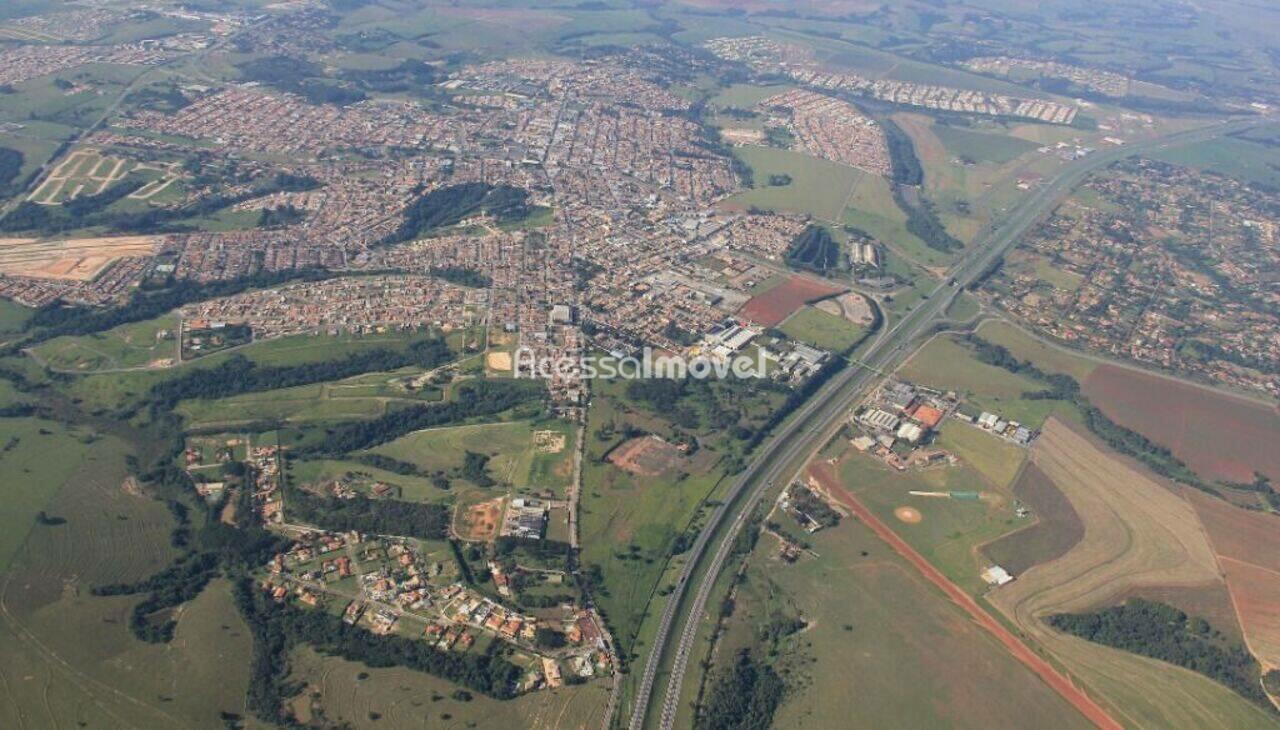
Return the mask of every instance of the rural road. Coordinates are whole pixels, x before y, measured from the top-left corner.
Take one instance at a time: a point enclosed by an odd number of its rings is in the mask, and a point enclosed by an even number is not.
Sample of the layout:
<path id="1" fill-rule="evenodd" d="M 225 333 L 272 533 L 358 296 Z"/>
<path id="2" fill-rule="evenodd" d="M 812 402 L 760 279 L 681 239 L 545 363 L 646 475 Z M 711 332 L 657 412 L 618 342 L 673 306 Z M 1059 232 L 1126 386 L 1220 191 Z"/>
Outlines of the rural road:
<path id="1" fill-rule="evenodd" d="M 844 369 L 831 378 L 763 445 L 712 512 L 707 523 L 684 558 L 684 566 L 664 607 L 636 693 L 629 728 L 643 730 L 650 712 L 657 675 L 668 655 L 672 659 L 659 719 L 663 730 L 672 729 L 679 706 L 681 689 L 695 637 L 718 575 L 730 556 L 736 536 L 763 495 L 799 474 L 812 454 L 829 440 L 879 371 L 886 371 L 912 351 L 918 338 L 937 322 L 960 291 L 979 277 L 1015 245 L 1022 233 L 1051 211 L 1058 201 L 1093 171 L 1128 156 L 1174 144 L 1202 141 L 1254 126 L 1266 120 L 1248 119 L 1181 132 L 1099 152 L 1067 165 L 976 240 L 926 298 L 872 344 L 857 367 Z"/>
<path id="2" fill-rule="evenodd" d="M 810 466 L 809 474 L 818 481 L 826 492 L 833 495 L 850 508 L 855 516 L 923 575 L 929 581 L 940 589 L 979 625 L 996 637 L 1015 658 L 1038 676 L 1052 689 L 1096 726 L 1108 730 L 1121 730 L 1122 726 L 1084 692 L 1037 654 L 983 609 L 964 591 L 957 586 L 923 557 L 847 490 L 824 463 Z"/>

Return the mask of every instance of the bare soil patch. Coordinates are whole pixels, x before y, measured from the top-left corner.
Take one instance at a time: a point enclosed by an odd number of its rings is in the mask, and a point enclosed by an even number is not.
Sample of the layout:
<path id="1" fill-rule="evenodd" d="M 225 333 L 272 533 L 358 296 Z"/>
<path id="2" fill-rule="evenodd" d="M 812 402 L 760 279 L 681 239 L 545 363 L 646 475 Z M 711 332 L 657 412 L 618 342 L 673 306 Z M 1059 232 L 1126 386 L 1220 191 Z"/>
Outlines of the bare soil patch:
<path id="1" fill-rule="evenodd" d="M 913 524 L 920 523 L 923 519 L 922 514 L 916 509 L 912 507 L 903 506 L 895 509 L 894 512 L 895 517 L 904 523 Z"/>
<path id="2" fill-rule="evenodd" d="M 985 545 L 982 550 L 992 561 L 1004 567 L 1016 576 L 1037 565 L 1055 560 L 1065 554 L 1084 537 L 1084 524 L 1066 497 L 1043 471 L 1033 464 L 1027 464 L 1013 485 L 1014 495 L 1031 509 L 1036 520 L 1032 525 Z"/>
<path id="3" fill-rule="evenodd" d="M 759 324 L 770 327 L 777 325 L 805 304 L 837 294 L 841 290 L 798 275 L 793 275 L 780 284 L 752 298 L 739 310 L 739 314 L 750 319 Z"/>
<path id="4" fill-rule="evenodd" d="M 502 512 L 503 498 L 499 497 L 462 508 L 462 528 L 459 536 L 466 541 L 488 541 L 493 539 L 497 534 Z"/>
<path id="5" fill-rule="evenodd" d="M 680 450 L 672 444 L 656 436 L 648 435 L 626 441 L 611 451 L 607 458 L 609 462 L 627 472 L 644 476 L 658 476 L 677 465 L 682 457 Z"/>

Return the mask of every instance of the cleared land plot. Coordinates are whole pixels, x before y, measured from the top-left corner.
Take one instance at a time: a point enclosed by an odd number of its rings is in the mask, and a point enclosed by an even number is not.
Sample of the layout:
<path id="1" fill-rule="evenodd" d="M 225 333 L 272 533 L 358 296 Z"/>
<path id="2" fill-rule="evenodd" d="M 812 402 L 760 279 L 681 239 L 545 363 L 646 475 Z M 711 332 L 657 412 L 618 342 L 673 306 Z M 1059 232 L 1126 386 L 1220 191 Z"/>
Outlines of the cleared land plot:
<path id="1" fill-rule="evenodd" d="M 807 303 L 837 294 L 842 290 L 799 275 L 792 275 L 777 285 L 753 297 L 739 310 L 739 314 L 767 327 L 776 326 Z"/>
<path id="2" fill-rule="evenodd" d="M 791 151 L 759 146 L 741 146 L 733 150 L 753 171 L 753 189 L 730 197 L 723 204 L 730 209 L 746 209 L 752 207 L 805 214 L 827 221 L 838 221 L 851 192 L 860 179 L 870 175 L 853 168 Z M 785 186 L 768 186 L 768 180 L 775 175 L 788 175 L 793 182 Z"/>
<path id="3" fill-rule="evenodd" d="M 91 280 L 117 259 L 130 256 L 148 256 L 154 254 L 163 239 L 157 236 L 122 236 L 112 237 L 46 241 L 35 239 L 0 239 L 0 273 L 18 276 L 86 281 Z"/>
<path id="4" fill-rule="evenodd" d="M 1083 538 L 1085 527 L 1070 502 L 1045 474 L 1035 464 L 1028 464 L 1013 486 L 1014 495 L 1033 511 L 1036 523 L 986 545 L 982 550 L 994 563 L 1005 568 L 1013 575 L 1020 575 L 1036 565 L 1054 560 L 1062 556 Z"/>
<path id="5" fill-rule="evenodd" d="M 1185 383 L 1116 366 L 1100 365 L 1083 383 L 1084 394 L 1111 419 L 1165 446 L 1204 478 L 1246 483 L 1253 482 L 1255 472 L 1260 472 L 1280 483 L 1280 416 L 1274 408 Z"/>
<path id="6" fill-rule="evenodd" d="M 862 335 L 864 329 L 842 316 L 826 312 L 811 306 L 806 306 L 796 312 L 783 323 L 780 328 L 788 337 L 825 350 L 838 353 L 847 350 L 855 344 Z"/>
<path id="7" fill-rule="evenodd" d="M 1131 725 L 1187 728 L 1271 726 L 1274 720 L 1239 695 L 1203 676 L 1171 665 L 1095 644 L 1051 630 L 1041 619 L 1053 613 L 1084 611 L 1111 604 L 1138 588 L 1180 587 L 1189 588 L 1221 586 L 1216 560 L 1195 514 L 1181 497 L 1056 419 L 1049 421 L 1032 451 L 1033 461 L 1067 498 L 1085 526 L 1084 538 L 1058 559 L 1034 567 L 989 595 L 989 600 L 1020 631 L 1052 654 L 1090 693 L 1101 697 L 1117 719 Z"/>
<path id="8" fill-rule="evenodd" d="M 780 653 L 767 662 L 787 679 L 789 689 L 773 720 L 776 728 L 991 727 L 1041 726 L 1089 728 L 1084 718 L 1009 655 L 993 637 L 975 624 L 859 522 L 848 520 L 809 538 L 817 555 L 789 565 L 775 557 L 778 544 L 774 537 L 763 536 L 751 556 L 746 580 L 736 591 L 734 612 L 716 657 L 718 670 L 742 648 L 760 646 L 760 632 L 778 617 L 801 617 L 808 626 L 782 643 Z"/>
<path id="9" fill-rule="evenodd" d="M 624 442 L 610 452 L 607 458 L 610 463 L 629 473 L 645 476 L 659 476 L 678 465 L 681 460 L 681 453 L 677 447 L 656 436 L 649 435 L 640 437 Z"/>
<path id="10" fill-rule="evenodd" d="M 1227 584 L 1248 644 L 1253 653 L 1268 667 L 1280 667 L 1280 516 L 1245 510 L 1198 492 L 1187 491 L 1187 498 L 1201 519 L 1227 578 Z"/>

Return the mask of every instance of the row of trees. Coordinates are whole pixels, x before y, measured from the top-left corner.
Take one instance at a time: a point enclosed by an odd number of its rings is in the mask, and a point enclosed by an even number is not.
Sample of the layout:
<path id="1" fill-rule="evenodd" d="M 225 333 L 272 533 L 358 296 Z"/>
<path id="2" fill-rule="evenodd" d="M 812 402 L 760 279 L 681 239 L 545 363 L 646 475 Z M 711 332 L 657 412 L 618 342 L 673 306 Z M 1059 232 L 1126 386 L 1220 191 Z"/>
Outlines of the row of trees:
<path id="1" fill-rule="evenodd" d="M 529 216 L 528 193 L 524 189 L 507 185 L 495 186 L 480 182 L 470 182 L 439 188 L 420 197 L 405 210 L 402 224 L 382 241 L 385 246 L 416 239 L 441 228 L 454 225 L 471 216 L 484 213 L 493 217 L 500 223 L 517 221 Z"/>

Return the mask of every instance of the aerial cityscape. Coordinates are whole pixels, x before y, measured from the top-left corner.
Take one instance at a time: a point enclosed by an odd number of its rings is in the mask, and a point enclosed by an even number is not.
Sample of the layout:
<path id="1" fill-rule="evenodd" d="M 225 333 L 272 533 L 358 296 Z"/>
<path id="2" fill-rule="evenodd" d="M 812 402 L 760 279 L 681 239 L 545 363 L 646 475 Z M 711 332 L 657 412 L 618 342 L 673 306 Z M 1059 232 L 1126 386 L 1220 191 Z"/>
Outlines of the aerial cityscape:
<path id="1" fill-rule="evenodd" d="M 1129 3 L 863 0 L 15 0 L 0 7 L 0 728 L 588 728 L 592 730 L 947 727 L 1280 728 L 1280 35 L 1280 7 L 1234 1 L 1136 0 Z"/>

